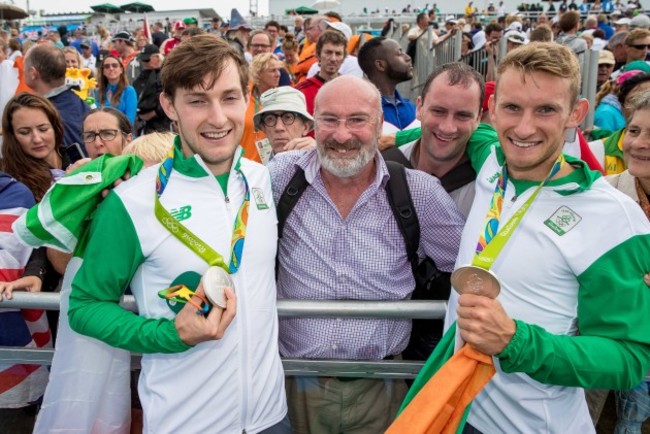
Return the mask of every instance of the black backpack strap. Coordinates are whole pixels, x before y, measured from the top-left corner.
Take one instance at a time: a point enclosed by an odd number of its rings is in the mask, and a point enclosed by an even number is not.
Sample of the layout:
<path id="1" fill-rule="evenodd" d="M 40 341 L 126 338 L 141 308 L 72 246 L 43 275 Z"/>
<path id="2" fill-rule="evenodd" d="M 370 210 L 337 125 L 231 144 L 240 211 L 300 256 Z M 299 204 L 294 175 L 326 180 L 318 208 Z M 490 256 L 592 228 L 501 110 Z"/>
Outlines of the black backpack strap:
<path id="1" fill-rule="evenodd" d="M 276 207 L 277 211 L 278 225 L 278 237 L 282 238 L 283 228 L 286 220 L 290 214 L 309 184 L 306 179 L 304 171 L 301 167 L 296 167 L 296 171 L 283 192 Z"/>
<path id="2" fill-rule="evenodd" d="M 449 193 L 466 185 L 476 180 L 476 173 L 471 164 L 471 162 L 467 156 L 465 156 L 462 162 L 450 172 L 443 176 L 440 181 L 445 191 Z"/>
<path id="3" fill-rule="evenodd" d="M 391 161 L 399 163 L 405 167 L 410 169 L 414 169 L 413 168 L 409 160 L 399 148 L 395 146 L 393 146 L 381 151 L 382 156 L 386 162 Z"/>
<path id="4" fill-rule="evenodd" d="M 386 161 L 386 163 L 390 177 L 386 185 L 387 198 L 394 216 L 405 242 L 408 259 L 411 265 L 415 277 L 419 261 L 417 253 L 420 239 L 420 226 L 406 178 L 406 174 L 404 166 L 393 161 Z"/>

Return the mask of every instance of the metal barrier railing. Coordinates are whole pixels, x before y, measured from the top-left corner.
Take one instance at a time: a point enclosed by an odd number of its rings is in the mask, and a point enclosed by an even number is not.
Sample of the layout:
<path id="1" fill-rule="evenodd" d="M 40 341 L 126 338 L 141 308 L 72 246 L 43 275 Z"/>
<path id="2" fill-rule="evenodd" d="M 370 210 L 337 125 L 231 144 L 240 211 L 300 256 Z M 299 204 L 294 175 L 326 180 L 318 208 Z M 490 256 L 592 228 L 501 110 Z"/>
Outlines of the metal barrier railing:
<path id="1" fill-rule="evenodd" d="M 288 300 L 278 300 L 278 314 L 282 317 L 362 317 L 432 319 L 443 319 L 446 309 L 446 302 L 438 301 L 364 301 Z M 286 376 L 326 376 L 393 379 L 404 378 L 411 379 L 416 377 L 424 362 L 393 360 L 371 361 L 348 360 L 284 359 L 282 362 Z M 16 292 L 13 299 L 0 302 L 0 308 L 18 308 L 59 310 L 59 293 L 41 293 L 37 294 Z M 55 349 L 30 349 L 0 346 L 0 360 L 14 364 L 29 364 L 50 365 Z M 134 296 L 123 296 L 120 304 L 128 310 L 137 311 Z M 133 370 L 139 368 L 141 356 L 133 353 L 131 364 Z M 650 375 L 644 380 L 650 381 Z"/>
<path id="2" fill-rule="evenodd" d="M 590 131 L 594 125 L 594 119 L 597 84 L 598 64 L 599 53 L 597 50 L 589 49 L 581 56 L 581 74 L 582 78 L 581 87 L 581 96 L 589 101 L 589 111 L 580 127 L 584 131 Z"/>
<path id="3" fill-rule="evenodd" d="M 364 301 L 292 300 L 280 299 L 278 303 L 278 314 L 282 317 L 332 317 L 426 319 L 443 319 L 446 309 L 446 302 L 438 301 Z M 413 361 L 391 360 L 378 361 L 302 359 L 283 359 L 285 374 L 291 376 L 327 376 L 377 378 L 414 378 L 424 363 Z M 15 292 L 12 300 L 5 300 L 0 303 L 0 308 L 20 308 L 54 310 L 59 310 L 59 293 L 31 293 Z M 30 349 L 11 347 L 0 347 L 0 360 L 12 363 L 20 363 L 50 365 L 55 349 Z M 135 312 L 136 308 L 134 296 L 123 296 L 120 304 L 125 308 Z M 135 354 L 132 357 L 132 368 L 138 368 L 140 364 L 140 356 Z"/>

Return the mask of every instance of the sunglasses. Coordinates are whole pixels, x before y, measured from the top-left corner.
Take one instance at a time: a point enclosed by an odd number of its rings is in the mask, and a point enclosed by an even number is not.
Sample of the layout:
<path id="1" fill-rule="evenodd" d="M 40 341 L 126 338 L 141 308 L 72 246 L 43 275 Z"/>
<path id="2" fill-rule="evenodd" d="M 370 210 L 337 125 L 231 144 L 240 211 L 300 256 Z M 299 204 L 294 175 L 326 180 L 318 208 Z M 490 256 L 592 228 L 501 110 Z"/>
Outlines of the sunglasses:
<path id="1" fill-rule="evenodd" d="M 121 65 L 118 63 L 106 63 L 103 65 L 103 69 L 119 69 Z"/>
<path id="2" fill-rule="evenodd" d="M 628 46 L 639 50 L 647 49 L 650 49 L 650 44 L 631 44 Z"/>

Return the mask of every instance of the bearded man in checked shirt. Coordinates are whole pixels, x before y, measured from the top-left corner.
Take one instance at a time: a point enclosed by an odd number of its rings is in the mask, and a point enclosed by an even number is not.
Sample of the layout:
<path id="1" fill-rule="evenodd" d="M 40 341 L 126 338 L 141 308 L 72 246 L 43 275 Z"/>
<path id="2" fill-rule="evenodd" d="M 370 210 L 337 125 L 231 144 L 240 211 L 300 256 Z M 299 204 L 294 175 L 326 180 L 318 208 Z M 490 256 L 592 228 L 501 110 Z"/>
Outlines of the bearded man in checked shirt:
<path id="1" fill-rule="evenodd" d="M 389 177 L 386 165 L 376 147 L 383 120 L 380 92 L 370 83 L 352 76 L 343 76 L 324 84 L 315 101 L 315 133 L 317 148 L 308 152 L 292 151 L 275 156 L 268 165 L 272 177 L 274 198 L 278 201 L 297 168 L 303 169 L 308 186 L 286 221 L 279 246 L 278 292 L 280 298 L 336 300 L 409 300 L 415 284 L 404 241 L 387 199 L 385 185 Z M 390 424 L 406 390 L 403 380 L 321 377 L 289 377 L 286 382 L 293 433 L 381 433 Z M 314 318 L 281 318 L 280 323 L 280 351 L 283 357 L 295 358 L 373 361 L 398 357 L 408 342 L 412 322 L 408 319 Z M 421 235 L 418 256 L 430 256 L 442 271 L 451 272 L 457 255 L 464 219 L 437 179 L 423 172 L 406 169 L 406 179 L 420 223 Z"/>

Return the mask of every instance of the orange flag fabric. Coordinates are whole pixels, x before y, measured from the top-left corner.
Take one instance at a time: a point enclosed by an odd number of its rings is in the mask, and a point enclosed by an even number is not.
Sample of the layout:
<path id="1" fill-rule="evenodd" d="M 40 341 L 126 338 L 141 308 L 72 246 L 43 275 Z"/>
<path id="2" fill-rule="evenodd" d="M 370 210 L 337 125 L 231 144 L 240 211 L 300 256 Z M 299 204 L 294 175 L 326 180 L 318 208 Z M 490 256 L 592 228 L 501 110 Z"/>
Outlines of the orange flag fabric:
<path id="1" fill-rule="evenodd" d="M 451 434 L 456 433 L 463 419 L 466 408 L 491 379 L 496 372 L 491 357 L 473 349 L 470 345 L 465 345 L 444 364 L 426 383 L 402 411 L 385 434 Z M 447 332 L 455 335 L 455 327 Z M 431 359 L 425 366 L 424 371 L 430 363 Z M 417 379 L 413 387 L 418 385 Z"/>
<path id="2" fill-rule="evenodd" d="M 299 56 L 298 64 L 294 66 L 293 71 L 297 83 L 298 83 L 306 79 L 308 72 L 312 65 L 318 61 L 316 57 L 316 44 L 306 41 Z"/>
<path id="3" fill-rule="evenodd" d="M 34 91 L 25 83 L 24 74 L 24 56 L 19 56 L 21 57 L 16 58 L 14 62 L 14 66 L 18 71 L 19 83 L 16 89 L 15 93 L 16 95 L 22 92 L 32 93 Z"/>

